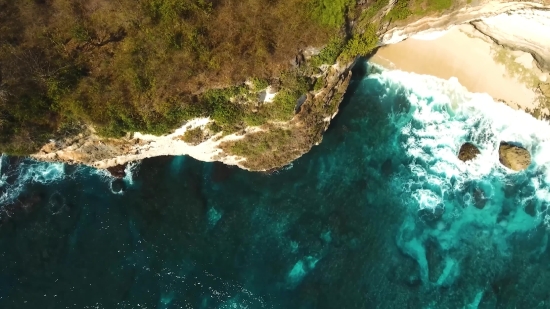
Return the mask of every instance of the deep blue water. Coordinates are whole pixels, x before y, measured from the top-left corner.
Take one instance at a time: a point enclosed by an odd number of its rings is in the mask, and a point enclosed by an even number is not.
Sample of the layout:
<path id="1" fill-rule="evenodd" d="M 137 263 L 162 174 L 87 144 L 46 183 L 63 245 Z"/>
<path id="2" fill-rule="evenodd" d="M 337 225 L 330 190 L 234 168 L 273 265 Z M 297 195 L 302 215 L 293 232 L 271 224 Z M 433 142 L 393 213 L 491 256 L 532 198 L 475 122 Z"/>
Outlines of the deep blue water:
<path id="1" fill-rule="evenodd" d="M 0 308 L 361 308 L 550 308 L 550 257 L 546 209 L 549 204 L 550 131 L 547 124 L 494 102 L 487 96 L 469 94 L 455 82 L 397 72 L 381 72 L 360 64 L 354 69 L 354 78 L 339 112 L 320 145 L 276 174 L 253 173 L 215 163 L 203 163 L 188 157 L 162 157 L 145 160 L 133 168 L 132 179 L 117 182 L 90 168 L 48 164 L 2 157 L 2 209 L 0 217 Z M 499 165 L 497 151 L 499 140 L 515 140 L 531 151 L 534 163 L 526 171 L 514 173 Z M 455 158 L 461 144 L 466 141 L 477 143 L 483 154 L 468 165 Z M 113 194 L 112 187 L 126 187 L 123 194 Z"/>

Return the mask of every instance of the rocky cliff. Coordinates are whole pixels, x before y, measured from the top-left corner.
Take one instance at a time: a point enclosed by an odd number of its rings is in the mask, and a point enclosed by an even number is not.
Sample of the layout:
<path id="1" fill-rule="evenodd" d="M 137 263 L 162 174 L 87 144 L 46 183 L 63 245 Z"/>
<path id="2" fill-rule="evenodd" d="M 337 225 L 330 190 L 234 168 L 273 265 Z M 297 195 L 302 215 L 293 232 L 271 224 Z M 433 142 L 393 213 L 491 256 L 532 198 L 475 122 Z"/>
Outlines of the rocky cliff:
<path id="1" fill-rule="evenodd" d="M 424 36 L 447 30 L 457 25 L 468 23 L 497 43 L 510 49 L 528 52 L 536 59 L 541 69 L 550 72 L 550 5 L 549 1 L 539 2 L 516 2 L 491 1 L 469 6 L 441 16 L 424 18 L 404 26 L 392 28 L 384 33 L 382 37 L 383 44 L 394 44 L 412 36 Z"/>
<path id="2" fill-rule="evenodd" d="M 255 127 L 248 127 L 243 130 L 228 135 L 213 132 L 208 126 L 211 121 L 207 118 L 198 118 L 188 122 L 172 133 L 162 136 L 146 135 L 136 132 L 120 139 L 102 138 L 90 127 L 83 127 L 79 134 L 62 140 L 52 140 L 41 148 L 39 152 L 31 156 L 38 160 L 52 162 L 63 162 L 71 164 L 84 164 L 100 169 L 104 169 L 151 157 L 171 155 L 188 155 L 198 160 L 210 162 L 219 161 L 229 165 L 236 165 L 244 169 L 257 170 L 267 170 L 279 167 L 289 163 L 306 152 L 315 144 L 319 143 L 332 118 L 336 115 L 337 109 L 351 77 L 351 65 L 344 66 L 336 65 L 322 68 L 321 79 L 325 81 L 325 86 L 319 90 L 306 93 L 299 112 L 291 121 L 274 123 Z M 309 139 L 284 151 L 288 156 L 272 160 L 266 159 L 264 163 L 247 164 L 247 158 L 231 154 L 227 146 L 254 134 L 260 133 L 276 128 L 297 134 L 296 141 L 302 137 Z M 323 105 L 323 109 L 315 109 L 316 122 L 320 122 L 320 130 L 304 132 L 304 128 L 309 125 L 304 123 L 308 117 L 308 110 L 313 106 Z M 191 141 L 186 138 L 186 133 L 189 133 L 198 128 L 201 136 L 195 141 Z M 265 156 L 276 156 L 277 148 L 266 152 Z M 264 100 L 272 98 L 276 93 L 269 93 L 263 96 Z"/>
<path id="3" fill-rule="evenodd" d="M 285 165 L 310 150 L 313 145 L 320 142 L 322 134 L 334 116 L 351 77 L 350 67 L 352 63 L 342 66 L 337 64 L 331 67 L 324 67 L 320 75 L 325 82 L 321 89 L 304 94 L 305 101 L 294 119 L 285 123 L 273 123 L 268 126 L 249 127 L 239 132 L 224 136 L 220 133 L 211 132 L 208 128 L 209 118 L 196 119 L 184 125 L 180 129 L 163 136 L 144 135 L 136 132 L 120 139 L 103 139 L 96 135 L 93 128 L 83 128 L 82 132 L 76 136 L 58 141 L 53 140 L 31 157 L 44 161 L 58 161 L 76 164 L 84 164 L 103 169 L 150 157 L 168 155 L 188 155 L 202 161 L 217 161 L 251 170 L 267 170 Z M 540 68 L 546 71 L 550 68 L 550 2 L 475 2 L 441 16 L 427 17 L 402 25 L 386 24 L 381 33 L 381 43 L 386 44 L 393 44 L 412 36 L 428 35 L 447 30 L 456 25 L 469 23 L 496 42 L 513 50 L 519 50 L 531 53 L 537 61 Z M 273 147 L 259 160 L 253 160 L 245 155 L 235 155 L 224 146 L 266 130 L 272 130 L 273 128 L 295 132 L 301 136 L 308 135 L 303 138 L 304 142 L 290 149 Z M 312 125 L 303 119 L 312 119 L 299 114 L 312 110 L 314 106 L 323 106 L 323 109 L 315 109 L 317 122 L 322 122 L 319 130 L 305 130 L 304 126 Z M 202 129 L 198 141 L 192 142 L 186 141 L 186 133 L 198 128 Z M 284 152 L 289 155 L 279 157 L 276 152 Z"/>

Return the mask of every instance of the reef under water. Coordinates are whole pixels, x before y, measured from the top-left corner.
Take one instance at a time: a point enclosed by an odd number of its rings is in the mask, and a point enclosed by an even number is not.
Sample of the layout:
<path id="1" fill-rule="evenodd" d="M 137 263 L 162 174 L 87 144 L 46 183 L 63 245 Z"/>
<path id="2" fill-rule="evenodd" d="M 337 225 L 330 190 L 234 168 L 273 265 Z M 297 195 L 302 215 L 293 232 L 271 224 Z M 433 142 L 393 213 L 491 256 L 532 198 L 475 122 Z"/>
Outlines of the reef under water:
<path id="1" fill-rule="evenodd" d="M 203 163 L 188 157 L 157 157 L 129 166 L 126 179 L 113 180 L 105 173 L 85 167 L 43 163 L 3 156 L 1 161 L 0 262 L 0 308 L 424 308 L 550 308 L 550 251 L 547 246 L 550 221 L 550 125 L 495 101 L 487 95 L 468 93 L 457 81 L 386 70 L 362 61 L 354 69 L 354 78 L 339 112 L 320 145 L 282 170 L 271 174 L 249 172 L 217 163 Z M 499 164 L 498 148 L 501 141 L 517 142 L 531 152 L 532 162 L 528 169 L 516 173 Z M 456 155 L 464 142 L 474 143 L 481 152 L 473 161 L 461 162 Z"/>

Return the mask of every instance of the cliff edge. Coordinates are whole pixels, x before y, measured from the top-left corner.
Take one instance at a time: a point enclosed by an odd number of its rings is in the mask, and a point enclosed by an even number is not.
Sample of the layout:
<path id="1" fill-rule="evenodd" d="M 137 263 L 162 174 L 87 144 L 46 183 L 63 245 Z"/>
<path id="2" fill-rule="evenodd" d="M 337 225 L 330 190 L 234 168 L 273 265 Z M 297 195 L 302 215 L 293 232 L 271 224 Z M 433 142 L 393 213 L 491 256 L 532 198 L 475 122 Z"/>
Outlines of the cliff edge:
<path id="1" fill-rule="evenodd" d="M 83 127 L 78 134 L 59 140 L 52 140 L 31 156 L 37 160 L 84 164 L 103 169 L 150 157 L 168 155 L 188 155 L 202 161 L 218 161 L 250 170 L 263 171 L 279 168 L 295 160 L 321 141 L 322 135 L 336 114 L 351 77 L 351 68 L 354 62 L 350 57 L 344 58 L 340 56 L 337 63 L 331 66 L 326 64 L 307 66 L 304 74 L 315 83 L 294 103 L 294 114 L 289 121 L 268 121 L 260 125 L 250 125 L 231 132 L 219 132 L 212 128 L 212 119 L 207 117 L 193 119 L 169 134 L 158 136 L 136 132 L 121 138 L 101 138 L 91 126 Z M 395 22 L 381 14 L 371 17 L 380 27 L 377 32 L 380 38 L 378 45 L 394 44 L 411 37 L 431 36 L 459 25 L 469 24 L 498 44 L 511 50 L 527 52 L 534 57 L 540 70 L 547 72 L 550 66 L 550 4 L 546 2 L 503 2 L 490 1 L 462 4 L 445 13 L 421 18 L 413 16 Z M 301 51 L 293 62 L 297 69 L 304 68 L 303 64 L 326 52 L 332 45 L 328 44 L 324 49 L 311 48 Z M 348 53 L 354 51 L 354 46 L 365 42 L 365 33 L 372 30 L 367 28 L 352 36 L 345 45 Z M 270 104 L 269 100 L 285 92 L 270 84 L 261 94 L 259 100 L 264 104 Z M 389 1 L 381 12 L 390 13 L 395 2 Z M 350 24 L 358 27 L 354 20 Z"/>

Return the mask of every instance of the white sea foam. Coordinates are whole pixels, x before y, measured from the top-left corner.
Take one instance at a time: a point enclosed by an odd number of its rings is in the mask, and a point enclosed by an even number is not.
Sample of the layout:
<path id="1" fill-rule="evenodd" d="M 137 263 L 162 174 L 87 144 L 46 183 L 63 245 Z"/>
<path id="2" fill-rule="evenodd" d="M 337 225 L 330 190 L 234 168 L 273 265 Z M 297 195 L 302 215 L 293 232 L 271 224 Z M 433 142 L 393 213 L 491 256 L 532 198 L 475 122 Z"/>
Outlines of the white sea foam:
<path id="1" fill-rule="evenodd" d="M 413 164 L 409 166 L 415 175 L 439 187 L 449 183 L 454 176 L 458 182 L 455 187 L 460 187 L 467 181 L 480 179 L 489 175 L 503 177 L 515 173 L 501 165 L 498 159 L 498 150 L 500 141 L 508 141 L 517 142 L 531 152 L 533 162 L 529 169 L 545 171 L 550 167 L 550 126 L 547 122 L 538 120 L 524 112 L 515 110 L 501 103 L 494 102 L 491 97 L 485 94 L 470 93 L 454 79 L 447 81 L 432 77 L 396 71 L 385 71 L 377 77 L 384 83 L 389 84 L 396 83 L 400 86 L 404 86 L 408 94 L 408 98 L 411 103 L 410 123 L 402 127 L 401 133 L 407 137 L 405 146 L 409 155 L 428 164 Z M 457 152 L 461 145 L 467 141 L 474 142 L 480 149 L 481 153 L 476 160 L 465 163 L 458 159 Z M 545 186 L 550 185 L 550 173 L 544 172 L 541 179 Z M 427 199 L 432 194 L 426 192 Z"/>
<path id="2" fill-rule="evenodd" d="M 376 79 L 387 88 L 386 96 L 398 93 L 405 94 L 411 106 L 407 113 L 389 118 L 400 132 L 401 145 L 411 160 L 406 177 L 396 176 L 393 182 L 397 191 L 403 192 L 408 217 L 402 225 L 396 242 L 404 253 L 415 259 L 420 267 L 420 276 L 424 284 L 439 286 L 452 284 L 460 275 L 462 253 L 457 253 L 467 243 L 489 248 L 496 248 L 501 256 L 509 255 L 509 236 L 529 233 L 542 224 L 550 228 L 550 215 L 547 208 L 550 202 L 550 126 L 547 122 L 538 120 L 525 112 L 515 110 L 502 103 L 496 102 L 487 94 L 470 93 L 454 79 L 446 80 L 394 70 L 383 72 L 366 77 Z M 532 154 L 532 163 L 526 171 L 515 172 L 501 165 L 499 161 L 499 146 L 501 141 L 515 142 L 526 148 Z M 443 271 L 438 280 L 429 282 L 425 243 L 427 239 L 436 240 L 444 255 L 445 263 Z M 477 158 L 466 163 L 458 159 L 458 151 L 464 142 L 471 142 L 478 146 L 481 153 Z M 525 210 L 531 201 L 535 203 L 534 216 Z M 532 190 L 533 194 L 520 194 L 523 189 Z M 380 104 L 391 104 L 390 100 L 383 98 Z M 506 195 L 506 190 L 513 190 L 512 194 Z M 507 212 L 502 211 L 507 206 Z"/>
<path id="3" fill-rule="evenodd" d="M 102 178 L 104 182 L 108 182 L 111 193 L 120 195 L 124 194 L 125 188 L 124 186 L 132 186 L 134 183 L 134 177 L 138 170 L 140 165 L 141 161 L 134 161 L 126 164 L 124 171 L 125 175 L 122 179 L 123 184 L 118 183 L 120 180 L 113 176 L 107 170 L 97 169 L 93 169 L 94 173 Z"/>
<path id="4" fill-rule="evenodd" d="M 26 184 L 36 183 L 47 184 L 59 181 L 65 177 L 65 167 L 63 163 L 49 163 L 39 162 L 29 159 L 25 159 L 20 162 L 16 169 L 8 171 L 7 158 L 3 153 L 0 158 L 0 188 L 4 189 L 0 197 L 0 206 L 2 206 L 13 202 L 21 193 L 24 189 Z M 8 184 L 8 178 L 13 178 Z"/>
<path id="5" fill-rule="evenodd" d="M 139 168 L 141 161 L 132 161 L 134 162 L 129 162 L 126 166 L 124 170 L 125 174 L 124 181 L 129 185 L 133 185 L 134 183 L 134 176 L 137 172 Z"/>

